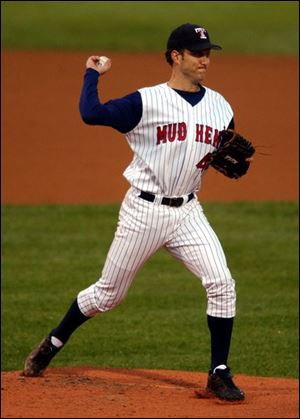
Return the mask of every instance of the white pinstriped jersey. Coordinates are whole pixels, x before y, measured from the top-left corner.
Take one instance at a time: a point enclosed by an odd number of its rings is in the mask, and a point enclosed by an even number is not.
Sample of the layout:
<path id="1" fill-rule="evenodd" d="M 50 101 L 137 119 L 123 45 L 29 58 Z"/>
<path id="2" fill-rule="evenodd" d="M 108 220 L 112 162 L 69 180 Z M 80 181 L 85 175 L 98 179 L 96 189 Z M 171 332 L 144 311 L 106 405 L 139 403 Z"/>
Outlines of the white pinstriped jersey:
<path id="1" fill-rule="evenodd" d="M 173 197 L 185 195 L 199 190 L 203 171 L 195 166 L 208 153 L 213 151 L 217 145 L 218 132 L 228 127 L 233 117 L 233 112 L 231 107 L 224 97 L 214 90 L 205 87 L 205 94 L 198 104 L 193 106 L 165 83 L 140 89 L 143 107 L 142 117 L 138 125 L 126 135 L 127 140 L 134 153 L 134 159 L 124 172 L 125 178 L 137 189 Z"/>

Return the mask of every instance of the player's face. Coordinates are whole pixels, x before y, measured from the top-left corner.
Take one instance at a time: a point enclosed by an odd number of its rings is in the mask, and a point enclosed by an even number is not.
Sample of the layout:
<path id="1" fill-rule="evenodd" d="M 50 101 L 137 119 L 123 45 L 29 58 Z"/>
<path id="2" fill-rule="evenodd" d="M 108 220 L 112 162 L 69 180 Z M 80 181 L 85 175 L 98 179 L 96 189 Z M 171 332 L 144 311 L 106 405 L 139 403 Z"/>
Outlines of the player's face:
<path id="1" fill-rule="evenodd" d="M 210 49 L 206 49 L 201 51 L 195 52 L 190 51 L 185 49 L 181 52 L 182 58 L 180 65 L 180 69 L 184 76 L 190 79 L 194 83 L 201 83 L 205 80 L 206 72 L 210 62 Z"/>

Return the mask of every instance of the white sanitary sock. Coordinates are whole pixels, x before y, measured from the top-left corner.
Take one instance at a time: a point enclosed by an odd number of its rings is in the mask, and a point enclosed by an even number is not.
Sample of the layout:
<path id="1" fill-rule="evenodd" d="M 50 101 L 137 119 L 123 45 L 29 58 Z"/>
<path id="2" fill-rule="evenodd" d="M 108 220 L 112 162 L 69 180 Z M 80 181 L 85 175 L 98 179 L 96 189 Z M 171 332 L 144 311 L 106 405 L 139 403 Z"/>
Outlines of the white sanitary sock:
<path id="1" fill-rule="evenodd" d="M 62 342 L 57 338 L 55 336 L 51 336 L 51 342 L 55 347 L 59 348 L 63 346 L 63 342 Z"/>
<path id="2" fill-rule="evenodd" d="M 214 368 L 213 373 L 215 373 L 216 369 L 220 369 L 224 370 L 228 367 L 226 365 L 222 364 Z"/>

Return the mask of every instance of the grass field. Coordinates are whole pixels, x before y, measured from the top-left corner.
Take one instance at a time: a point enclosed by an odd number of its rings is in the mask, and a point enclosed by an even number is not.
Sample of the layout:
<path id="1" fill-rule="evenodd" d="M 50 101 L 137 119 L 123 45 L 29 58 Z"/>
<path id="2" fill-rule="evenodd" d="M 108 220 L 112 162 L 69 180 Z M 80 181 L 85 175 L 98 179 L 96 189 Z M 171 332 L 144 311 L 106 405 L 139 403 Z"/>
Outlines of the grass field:
<path id="1" fill-rule="evenodd" d="M 214 42 L 222 44 L 225 53 L 260 54 L 298 54 L 299 10 L 299 3 L 295 1 L 188 1 L 181 2 L 159 1 L 22 1 L 2 1 L 1 5 L 2 17 L 2 47 L 13 49 L 39 49 L 102 50 L 141 51 L 160 51 L 164 49 L 167 37 L 173 28 L 186 22 L 198 23 L 208 28 Z"/>
<path id="2" fill-rule="evenodd" d="M 2 206 L 2 370 L 21 370 L 26 355 L 59 320 L 79 291 L 97 280 L 116 227 L 118 206 L 9 206 Z M 221 240 L 237 287 L 238 307 L 229 365 L 237 372 L 253 375 L 267 376 L 298 377 L 298 207 L 296 203 L 210 203 L 204 205 L 207 216 Z M 53 362 L 52 366 L 70 366 L 81 365 L 113 367 L 152 368 L 204 371 L 209 367 L 209 337 L 206 322 L 206 298 L 200 282 L 179 263 L 162 250 L 152 257 L 139 273 L 124 303 L 113 310 L 86 323 L 74 334 L 66 347 Z"/>

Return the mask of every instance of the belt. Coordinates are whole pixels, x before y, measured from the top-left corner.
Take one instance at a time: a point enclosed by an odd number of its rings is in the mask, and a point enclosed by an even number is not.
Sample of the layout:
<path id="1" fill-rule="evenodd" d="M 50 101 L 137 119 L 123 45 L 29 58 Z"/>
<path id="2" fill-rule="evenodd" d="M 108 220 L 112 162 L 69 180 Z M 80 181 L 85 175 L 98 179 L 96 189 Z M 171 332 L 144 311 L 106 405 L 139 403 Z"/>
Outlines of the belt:
<path id="1" fill-rule="evenodd" d="M 184 198 L 180 197 L 176 198 L 173 198 L 163 197 L 161 201 L 162 206 L 163 205 L 167 205 L 173 207 L 180 207 L 184 202 Z M 155 195 L 147 192 L 141 191 L 139 197 L 150 202 L 154 202 L 155 198 Z M 190 193 L 188 196 L 188 198 L 187 202 L 195 198 L 194 193 Z"/>

